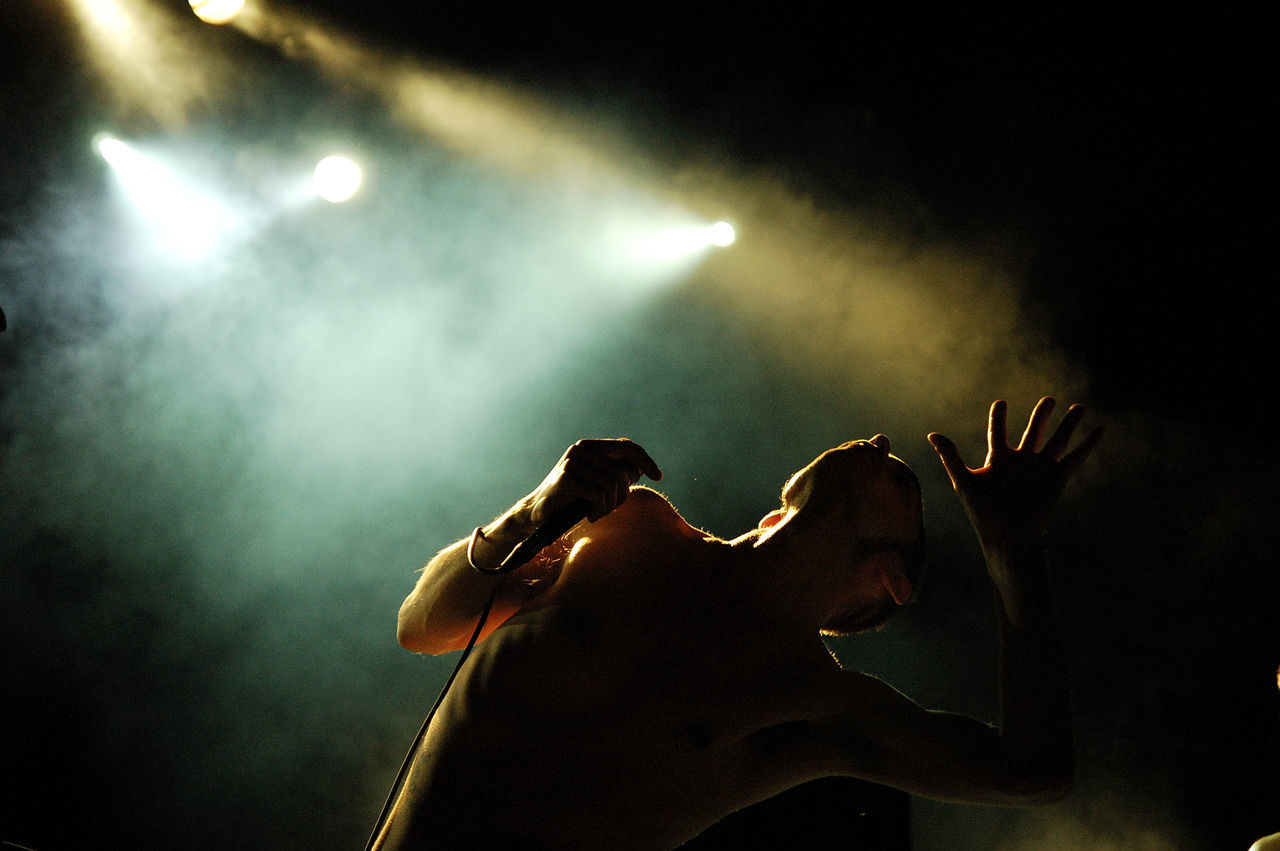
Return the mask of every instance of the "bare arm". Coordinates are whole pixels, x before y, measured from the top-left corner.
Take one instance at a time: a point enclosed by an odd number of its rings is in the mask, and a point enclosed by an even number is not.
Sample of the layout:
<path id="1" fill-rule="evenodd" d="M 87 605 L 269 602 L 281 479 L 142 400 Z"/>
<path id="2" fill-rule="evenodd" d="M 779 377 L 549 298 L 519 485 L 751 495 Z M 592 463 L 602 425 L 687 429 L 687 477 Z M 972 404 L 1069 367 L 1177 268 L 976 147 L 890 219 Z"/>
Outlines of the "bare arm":
<path id="1" fill-rule="evenodd" d="M 927 712 L 878 680 L 854 674 L 850 691 L 857 694 L 847 715 L 826 725 L 828 735 L 836 736 L 848 759 L 846 770 L 924 796 L 956 801 L 1011 805 L 1040 803 L 1059 799 L 1069 791 L 1073 776 L 1073 751 L 1069 692 L 1051 607 L 1043 537 L 1053 508 L 1069 480 L 1102 435 L 1097 428 L 1070 453 L 1067 449 L 1084 409 L 1073 405 L 1047 442 L 1043 437 L 1055 402 L 1047 397 L 1035 407 L 1019 445 L 1011 447 L 1007 440 L 1005 403 L 996 401 L 990 412 L 987 457 L 982 468 L 969 469 L 950 440 L 938 434 L 929 435 L 979 538 L 996 597 L 1001 644 L 1000 679 L 1001 722 L 998 728 L 948 713 Z"/>
<path id="2" fill-rule="evenodd" d="M 462 648 L 474 630 L 479 615 L 492 595 L 494 601 L 482 639 L 555 580 L 553 563 L 541 558 L 510 574 L 488 575 L 473 569 L 468 559 L 469 536 L 440 551 L 423 569 L 413 589 L 400 607 L 396 634 L 402 647 L 420 652 L 439 653 Z M 660 480 L 662 473 L 643 448 L 628 440 L 580 440 L 568 449 L 541 484 L 482 530 L 471 554 L 478 565 L 495 567 L 549 516 L 574 501 L 585 500 L 591 504 L 587 519 L 593 522 L 613 511 L 626 500 L 630 487 L 642 474 Z"/>
<path id="3" fill-rule="evenodd" d="M 1102 432 L 1096 427 L 1075 449 L 1067 450 L 1085 409 L 1072 405 L 1052 435 L 1044 439 L 1056 402 L 1046 396 L 1035 407 L 1017 447 L 1009 445 L 1006 421 L 1007 405 L 998 401 L 992 405 L 989 419 L 987 456 L 982 468 L 968 469 L 952 442 L 939 434 L 930 437 L 978 536 L 996 595 L 1001 644 L 1001 724 L 997 749 L 1003 764 L 1014 770 L 1006 773 L 1007 781 L 1016 792 L 1065 795 L 1073 781 L 1074 765 L 1069 688 L 1051 605 L 1044 538 L 1052 512 L 1067 484 L 1101 438 Z"/>

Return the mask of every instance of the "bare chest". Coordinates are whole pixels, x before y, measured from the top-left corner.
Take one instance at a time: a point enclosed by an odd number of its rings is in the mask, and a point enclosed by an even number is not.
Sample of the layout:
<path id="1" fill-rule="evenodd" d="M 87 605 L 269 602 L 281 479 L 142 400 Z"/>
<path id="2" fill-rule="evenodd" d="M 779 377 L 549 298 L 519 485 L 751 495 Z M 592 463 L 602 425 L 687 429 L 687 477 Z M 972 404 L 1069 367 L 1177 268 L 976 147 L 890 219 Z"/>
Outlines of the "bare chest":
<path id="1" fill-rule="evenodd" d="M 786 652 L 745 635 L 731 636 L 711 623 L 704 629 L 678 623 L 681 643 L 630 634 L 624 617 L 601 623 L 550 618 L 512 626 L 496 634 L 494 643 L 475 656 L 437 720 L 420 766 L 423 794 L 440 813 L 490 800 L 501 815 L 486 815 L 486 828 L 542 839 L 557 847 L 669 847 L 694 835 L 728 813 L 808 779 L 811 766 L 783 757 L 786 730 L 821 709 L 821 681 L 831 660 Z"/>

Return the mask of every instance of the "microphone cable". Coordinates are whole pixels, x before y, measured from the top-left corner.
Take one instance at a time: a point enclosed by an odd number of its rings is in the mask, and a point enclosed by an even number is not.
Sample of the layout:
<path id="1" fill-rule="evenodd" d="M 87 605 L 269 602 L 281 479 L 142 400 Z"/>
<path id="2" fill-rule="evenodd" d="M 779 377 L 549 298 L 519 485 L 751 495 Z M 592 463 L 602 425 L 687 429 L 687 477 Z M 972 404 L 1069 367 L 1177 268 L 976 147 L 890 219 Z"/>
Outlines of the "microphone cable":
<path id="1" fill-rule="evenodd" d="M 474 549 L 477 538 L 482 537 L 481 526 L 472 532 L 466 554 L 469 565 L 478 572 L 488 575 L 508 573 L 530 561 L 543 549 L 587 516 L 591 504 L 585 501 L 576 501 L 547 518 L 532 534 L 508 554 L 497 568 L 483 568 L 474 561 Z M 413 759 L 426 734 L 431 722 L 464 664 L 478 641 L 498 592 L 496 587 L 482 610 L 475 628 L 456 666 L 443 687 L 411 744 L 394 780 L 365 848 L 371 851 L 386 823 L 397 797 L 401 791 Z"/>
<path id="2" fill-rule="evenodd" d="M 372 851 L 380 833 L 384 828 L 397 797 L 401 791 L 414 757 L 426 734 L 434 716 L 443 702 L 450 688 L 473 649 L 486 622 L 497 593 L 497 588 L 483 607 L 474 631 L 465 647 L 459 660 L 412 741 L 393 782 L 368 841 L 365 847 L 366 851 Z"/>

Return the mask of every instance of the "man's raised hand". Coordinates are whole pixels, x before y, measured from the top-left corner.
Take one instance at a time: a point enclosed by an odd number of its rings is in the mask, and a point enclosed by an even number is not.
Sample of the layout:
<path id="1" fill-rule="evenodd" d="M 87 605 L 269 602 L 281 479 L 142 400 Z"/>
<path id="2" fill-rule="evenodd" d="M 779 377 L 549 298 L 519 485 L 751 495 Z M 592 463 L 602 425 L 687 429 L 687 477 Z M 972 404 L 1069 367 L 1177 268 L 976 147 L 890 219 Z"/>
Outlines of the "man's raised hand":
<path id="1" fill-rule="evenodd" d="M 1043 439 L 1056 402 L 1052 397 L 1043 397 L 1035 407 L 1017 447 L 1009 445 L 1006 423 L 1007 404 L 997 400 L 991 407 L 988 428 L 988 452 L 983 466 L 971 469 L 964 463 L 954 443 L 941 434 L 930 434 L 929 439 L 939 456 L 985 550 L 1034 542 L 1045 530 L 1054 507 L 1070 479 L 1101 439 L 1103 429 L 1096 427 L 1075 448 L 1068 450 L 1072 437 L 1084 414 L 1083 406 L 1072 405 L 1047 441 Z"/>

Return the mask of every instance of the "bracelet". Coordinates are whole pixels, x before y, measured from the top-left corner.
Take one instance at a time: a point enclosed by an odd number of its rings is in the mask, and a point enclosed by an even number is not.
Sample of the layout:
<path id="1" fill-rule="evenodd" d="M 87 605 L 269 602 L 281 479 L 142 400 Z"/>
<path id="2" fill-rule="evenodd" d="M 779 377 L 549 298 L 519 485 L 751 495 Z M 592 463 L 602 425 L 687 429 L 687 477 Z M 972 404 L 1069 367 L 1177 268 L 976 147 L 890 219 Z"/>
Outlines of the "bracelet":
<path id="1" fill-rule="evenodd" d="M 543 532 L 541 528 L 517 547 L 496 567 L 483 567 L 477 564 L 474 551 L 477 541 L 482 539 L 487 541 L 483 534 L 482 527 L 477 526 L 472 532 L 466 550 L 466 558 L 471 568 L 480 573 L 487 575 L 497 575 L 511 572 L 527 562 L 543 548 L 548 542 L 540 538 Z"/>
<path id="2" fill-rule="evenodd" d="M 477 540 L 483 538 L 482 527 L 477 526 L 471 535 L 466 551 L 466 557 L 469 564 L 472 568 L 478 572 L 485 573 L 486 569 L 479 567 L 476 563 L 474 556 L 474 550 Z"/>

